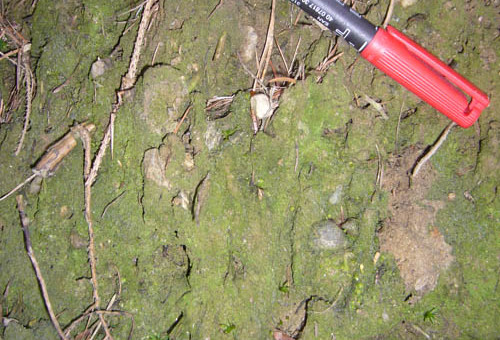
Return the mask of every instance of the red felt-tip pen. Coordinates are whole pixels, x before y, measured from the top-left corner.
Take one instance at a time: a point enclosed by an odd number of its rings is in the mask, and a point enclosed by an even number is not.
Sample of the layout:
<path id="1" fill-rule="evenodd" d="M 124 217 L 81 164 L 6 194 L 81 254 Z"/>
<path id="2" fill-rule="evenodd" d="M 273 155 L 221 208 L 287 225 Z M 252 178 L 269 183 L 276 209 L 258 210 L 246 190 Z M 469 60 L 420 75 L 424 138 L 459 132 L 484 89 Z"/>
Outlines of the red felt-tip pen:
<path id="1" fill-rule="evenodd" d="M 474 124 L 482 112 L 489 104 L 489 97 L 473 84 L 408 37 L 393 27 L 389 26 L 385 29 L 372 24 L 340 0 L 289 0 L 336 34 L 342 37 L 366 59 L 378 68 L 426 102 L 462 127 L 467 128 Z"/>

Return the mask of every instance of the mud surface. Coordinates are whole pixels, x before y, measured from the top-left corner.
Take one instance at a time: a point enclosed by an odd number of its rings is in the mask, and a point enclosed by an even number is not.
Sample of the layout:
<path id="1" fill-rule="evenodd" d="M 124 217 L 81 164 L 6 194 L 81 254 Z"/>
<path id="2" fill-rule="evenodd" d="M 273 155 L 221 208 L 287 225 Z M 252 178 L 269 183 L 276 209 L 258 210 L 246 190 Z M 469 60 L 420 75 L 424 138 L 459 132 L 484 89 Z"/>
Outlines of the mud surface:
<path id="1" fill-rule="evenodd" d="M 361 59 L 348 45 L 320 27 L 285 0 L 276 1 L 275 43 L 265 82 L 274 112 L 255 135 L 249 105 L 257 62 L 266 41 L 272 1 L 162 1 L 158 2 L 139 62 L 139 78 L 118 112 L 114 129 L 113 156 L 108 150 L 92 190 L 92 211 L 101 307 L 117 312 L 105 315 L 115 339 L 132 339 L 430 339 L 453 338 L 492 339 L 500 335 L 500 196 L 500 124 L 497 110 L 500 84 L 500 1 L 398 1 L 390 24 L 406 33 L 487 92 L 492 103 L 471 129 L 454 128 L 440 149 L 412 180 L 409 174 L 450 121 Z M 37 161 L 75 126 L 84 122 L 95 124 L 90 147 L 95 154 L 103 137 L 122 77 L 127 71 L 143 8 L 135 1 L 39 0 L 32 4 L 27 1 L 4 1 L 3 16 L 31 42 L 31 65 L 36 84 L 29 129 L 19 155 L 14 155 L 23 128 L 26 100 L 24 86 L 11 96 L 16 85 L 16 56 L 0 60 L 2 110 L 0 118 L 0 195 L 29 177 Z M 78 144 L 50 174 L 21 189 L 30 223 L 31 239 L 55 312 L 63 328 L 68 326 L 94 303 L 87 249 L 89 239 L 84 212 L 84 151 L 77 137 Z M 14 195 L 0 203 L 0 338 L 7 339 L 54 339 L 58 337 L 50 322 L 31 263 L 27 256 Z M 383 23 L 389 1 L 355 1 L 354 7 L 374 23 Z M 80 324 L 71 333 L 72 338 L 87 339 L 97 322 L 97 317 Z M 0 38 L 0 52 L 7 53 L 15 47 L 6 35 Z M 267 83 L 276 76 L 295 78 L 297 83 L 286 81 Z M 96 338 L 106 337 L 101 328 Z"/>

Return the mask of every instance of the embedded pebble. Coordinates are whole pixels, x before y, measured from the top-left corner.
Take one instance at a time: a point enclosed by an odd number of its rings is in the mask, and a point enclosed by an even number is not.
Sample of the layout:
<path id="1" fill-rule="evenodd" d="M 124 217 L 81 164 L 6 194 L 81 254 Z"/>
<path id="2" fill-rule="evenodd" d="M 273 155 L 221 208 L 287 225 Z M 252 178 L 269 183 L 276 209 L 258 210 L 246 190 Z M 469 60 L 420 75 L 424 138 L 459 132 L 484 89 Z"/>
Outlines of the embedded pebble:
<path id="1" fill-rule="evenodd" d="M 217 129 L 215 122 L 209 121 L 207 123 L 207 128 L 205 134 L 205 144 L 207 147 L 209 151 L 211 151 L 217 147 L 221 142 L 223 138 L 221 131 Z"/>
<path id="2" fill-rule="evenodd" d="M 343 188 L 343 186 L 342 185 L 338 185 L 335 190 L 332 194 L 329 199 L 329 203 L 333 205 L 335 205 L 339 203 L 341 199 Z"/>
<path id="3" fill-rule="evenodd" d="M 406 8 L 407 7 L 411 6 L 417 3 L 418 0 L 400 0 L 402 7 Z"/>
<path id="4" fill-rule="evenodd" d="M 149 68 L 144 72 L 143 79 L 143 109 L 139 115 L 142 120 L 145 121 L 148 127 L 151 132 L 163 137 L 169 132 L 173 132 L 177 125 L 179 119 L 187 106 L 189 89 L 187 83 L 185 74 L 169 65 L 163 65 Z"/>
<path id="5" fill-rule="evenodd" d="M 244 40 L 240 47 L 239 53 L 243 62 L 247 63 L 251 61 L 255 56 L 255 51 L 257 46 L 258 40 L 258 36 L 256 30 L 251 26 L 244 26 L 242 30 L 244 35 Z"/>
<path id="6" fill-rule="evenodd" d="M 191 201 L 189 193 L 183 190 L 181 190 L 178 194 L 177 196 L 172 199 L 172 204 L 175 206 L 179 206 L 185 210 L 188 211 L 190 210 Z"/>
<path id="7" fill-rule="evenodd" d="M 251 108 L 255 114 L 259 119 L 263 119 L 268 117 L 272 115 L 273 111 L 271 107 L 271 102 L 269 98 L 266 94 L 262 93 L 258 93 L 258 94 L 253 95 L 250 100 Z"/>
<path id="8" fill-rule="evenodd" d="M 90 74 L 93 80 L 103 75 L 108 69 L 112 67 L 112 63 L 110 59 L 108 58 L 102 59 L 98 57 L 96 61 L 92 64 Z"/>
<path id="9" fill-rule="evenodd" d="M 81 249 L 87 247 L 88 243 L 88 240 L 80 235 L 76 230 L 72 230 L 70 233 L 70 242 L 72 247 L 76 249 Z"/>
<path id="10" fill-rule="evenodd" d="M 389 315 L 388 316 L 387 312 L 384 311 L 382 314 L 382 319 L 386 322 L 390 320 Z"/>
<path id="11" fill-rule="evenodd" d="M 146 151 L 144 155 L 143 162 L 143 169 L 145 178 L 151 180 L 160 186 L 170 189 L 171 186 L 165 175 L 165 169 L 167 165 L 165 160 L 163 160 L 158 149 L 154 148 Z"/>
<path id="12" fill-rule="evenodd" d="M 336 224 L 336 223 L 330 220 L 317 223 L 314 227 L 316 234 L 315 239 L 315 243 L 318 248 L 323 249 L 333 250 L 342 249 L 347 246 L 347 241 L 346 237 L 344 233 Z"/>

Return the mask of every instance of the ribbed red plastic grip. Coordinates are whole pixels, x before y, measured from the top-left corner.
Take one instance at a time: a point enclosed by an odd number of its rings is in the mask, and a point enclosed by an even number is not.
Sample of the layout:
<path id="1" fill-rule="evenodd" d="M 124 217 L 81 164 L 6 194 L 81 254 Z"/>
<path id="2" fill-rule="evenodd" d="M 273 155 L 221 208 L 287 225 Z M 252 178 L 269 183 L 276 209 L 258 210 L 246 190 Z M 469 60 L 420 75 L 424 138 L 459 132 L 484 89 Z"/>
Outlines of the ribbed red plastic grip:
<path id="1" fill-rule="evenodd" d="M 385 73 L 439 111 L 464 128 L 470 127 L 479 117 L 482 112 L 489 104 L 488 96 L 459 74 L 405 35 L 389 25 L 386 30 L 379 28 L 374 38 L 362 52 L 361 55 Z"/>

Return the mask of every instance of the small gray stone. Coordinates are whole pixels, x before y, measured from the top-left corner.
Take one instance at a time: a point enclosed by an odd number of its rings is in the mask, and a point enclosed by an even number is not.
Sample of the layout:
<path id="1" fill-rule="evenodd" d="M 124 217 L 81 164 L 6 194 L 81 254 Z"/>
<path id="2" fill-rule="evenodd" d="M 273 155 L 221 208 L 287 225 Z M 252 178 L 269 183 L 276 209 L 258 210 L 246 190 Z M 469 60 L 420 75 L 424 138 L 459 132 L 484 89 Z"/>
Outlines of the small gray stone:
<path id="1" fill-rule="evenodd" d="M 248 63 L 255 57 L 255 51 L 257 46 L 258 40 L 258 35 L 254 27 L 250 26 L 243 26 L 242 30 L 244 37 L 243 41 L 240 47 L 239 53 L 243 62 Z"/>
<path id="2" fill-rule="evenodd" d="M 391 319 L 390 318 L 386 311 L 385 310 L 382 314 L 382 319 L 386 322 L 387 322 Z"/>
<path id="3" fill-rule="evenodd" d="M 180 118 L 187 107 L 189 91 L 185 74 L 181 71 L 167 65 L 148 67 L 143 76 L 143 111 L 139 115 L 146 123 L 150 131 L 160 136 L 164 136 L 168 133 L 173 132 L 178 123 L 179 116 Z"/>
<path id="4" fill-rule="evenodd" d="M 92 64 L 90 73 L 93 80 L 103 75 L 106 71 L 112 67 L 112 61 L 108 58 L 102 59 L 98 57 L 96 61 Z"/>
<path id="5" fill-rule="evenodd" d="M 335 190 L 332 194 L 329 199 L 329 203 L 333 205 L 335 205 L 339 203 L 341 199 L 343 188 L 343 186 L 342 185 L 338 185 Z"/>
<path id="6" fill-rule="evenodd" d="M 143 169 L 145 178 L 154 182 L 159 186 L 165 187 L 169 189 L 171 188 L 170 182 L 168 180 L 165 175 L 166 162 L 160 155 L 159 149 L 155 148 L 146 151 L 144 155 L 143 164 Z"/>
<path id="7" fill-rule="evenodd" d="M 205 144 L 207 147 L 209 151 L 211 151 L 217 147 L 221 142 L 223 138 L 222 135 L 221 131 L 217 129 L 215 122 L 211 121 L 207 121 L 207 128 L 205 134 Z"/>
<path id="8" fill-rule="evenodd" d="M 401 0 L 401 4 L 403 8 L 405 8 L 413 5 L 417 3 L 419 1 L 417 0 Z"/>
<path id="9" fill-rule="evenodd" d="M 316 235 L 315 236 L 315 244 L 319 249 L 337 250 L 345 248 L 347 246 L 347 242 L 346 237 L 343 231 L 337 226 L 335 222 L 328 220 L 317 223 L 314 227 Z"/>

